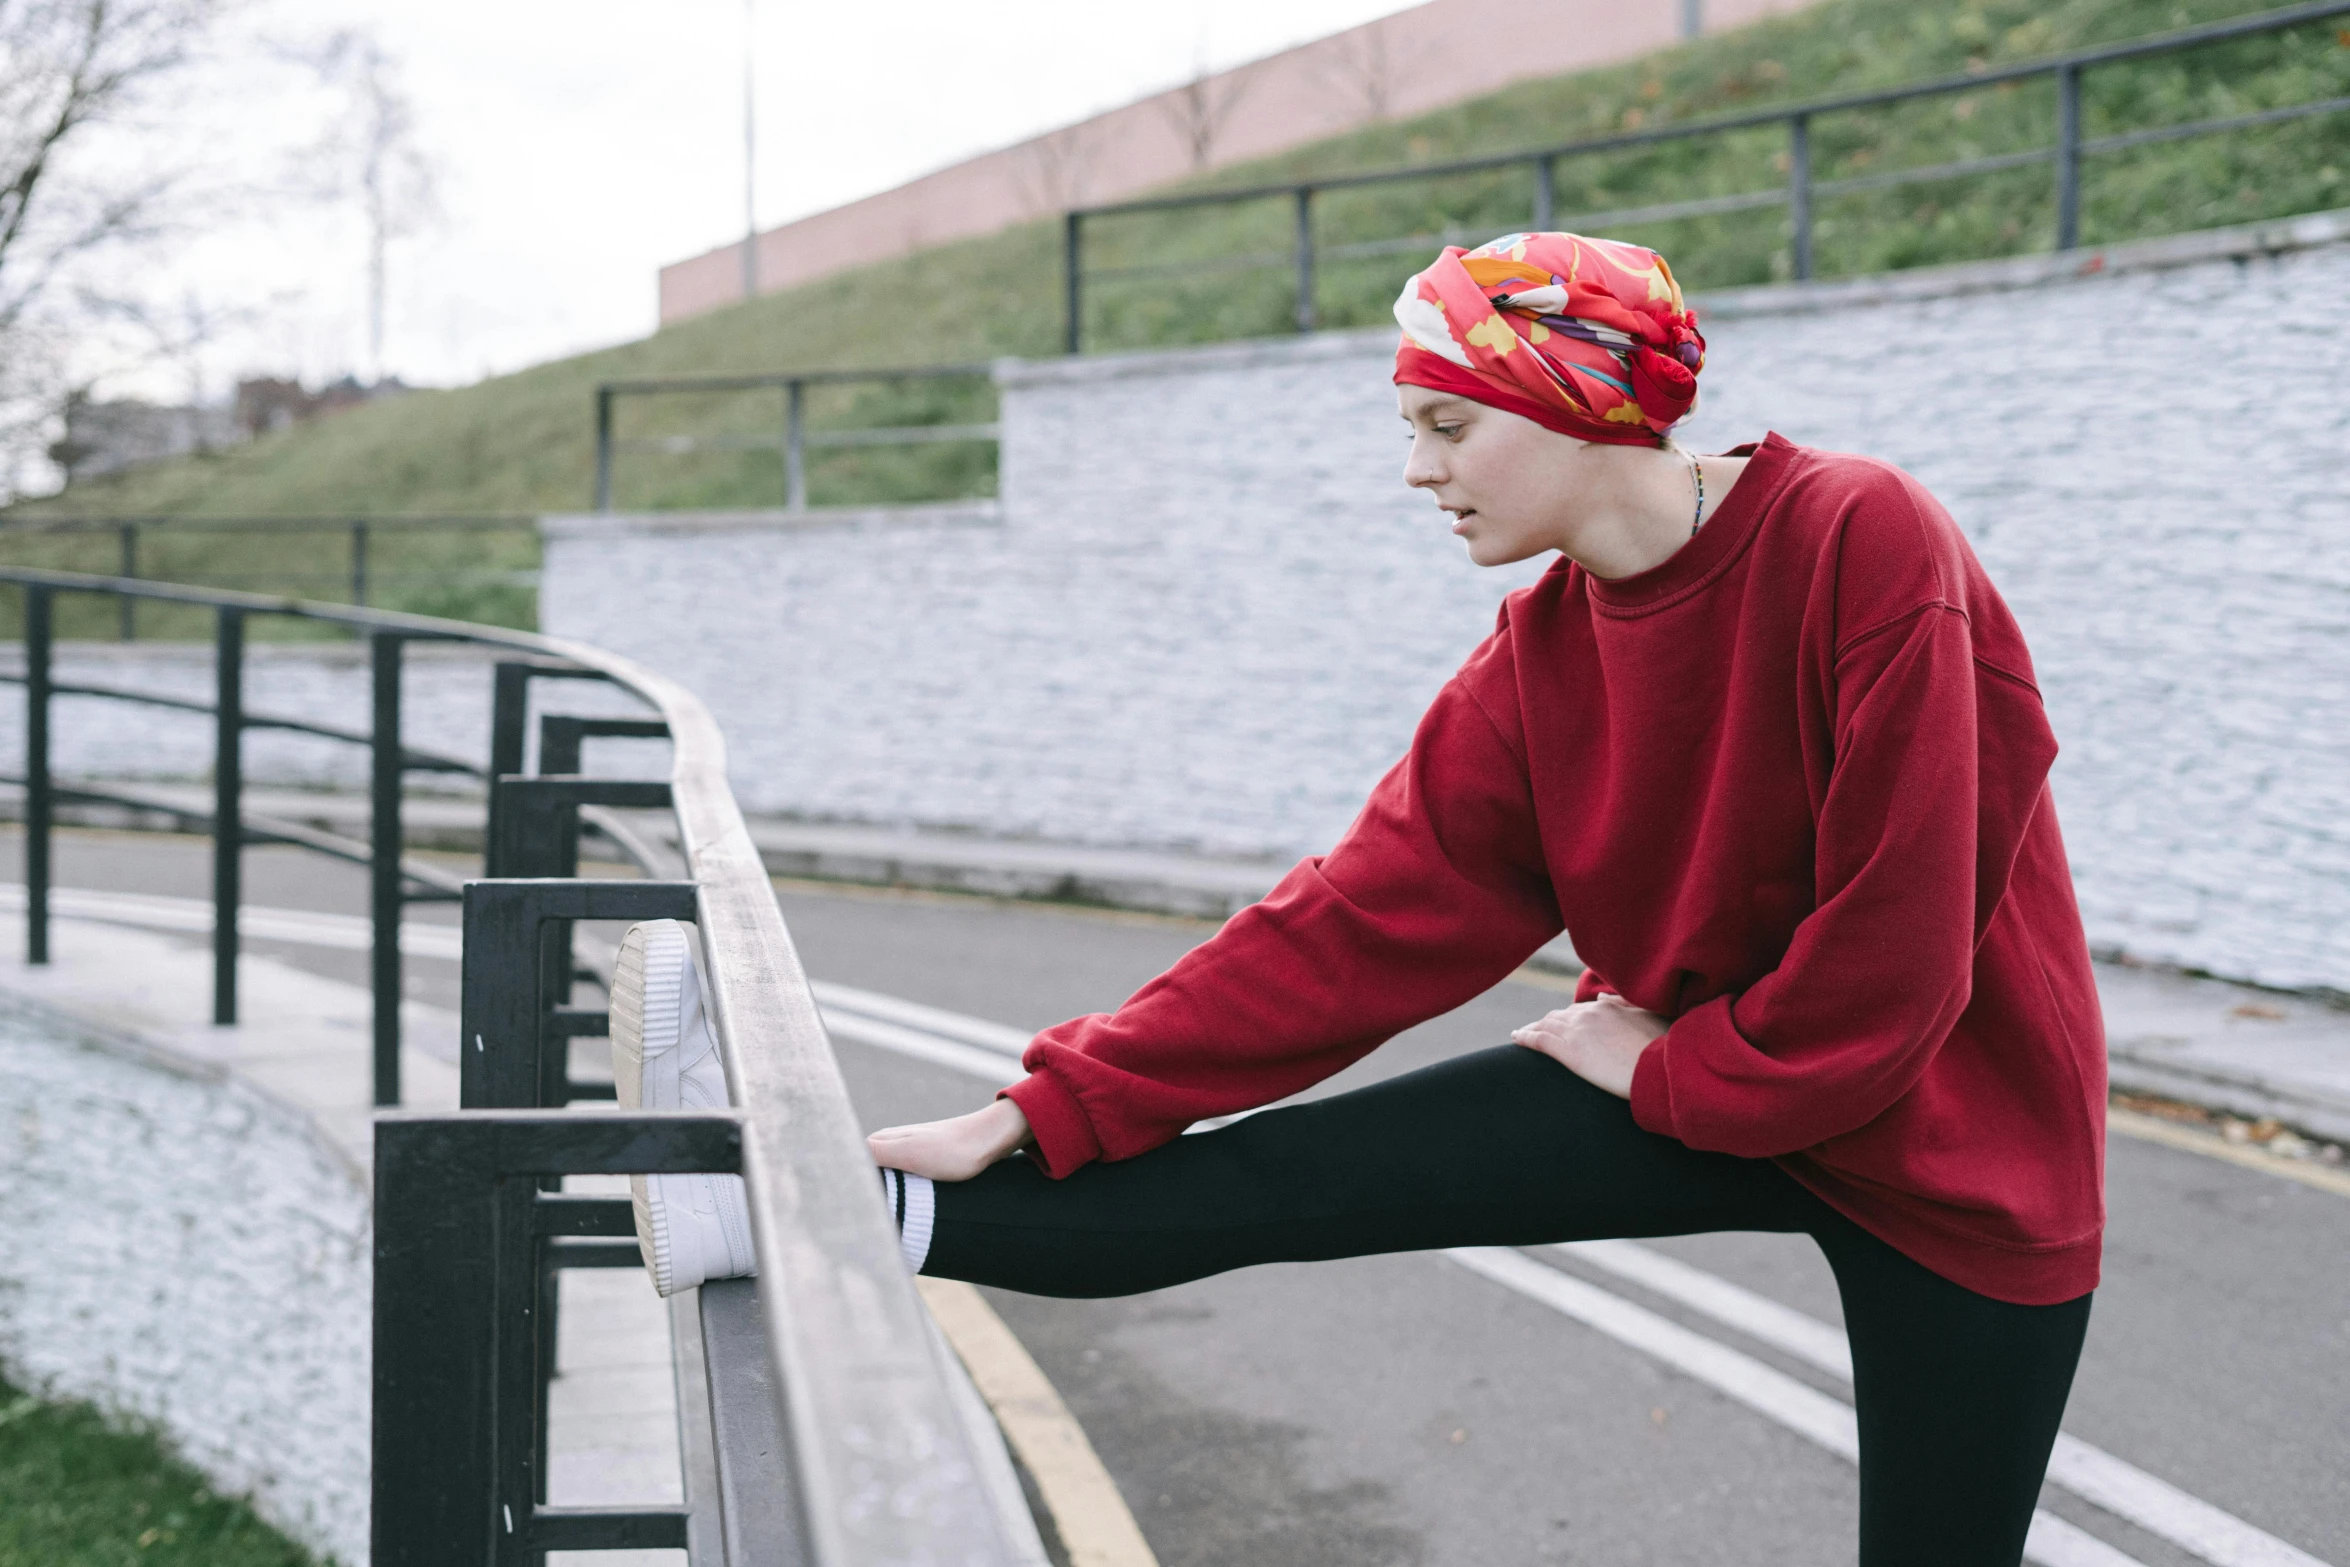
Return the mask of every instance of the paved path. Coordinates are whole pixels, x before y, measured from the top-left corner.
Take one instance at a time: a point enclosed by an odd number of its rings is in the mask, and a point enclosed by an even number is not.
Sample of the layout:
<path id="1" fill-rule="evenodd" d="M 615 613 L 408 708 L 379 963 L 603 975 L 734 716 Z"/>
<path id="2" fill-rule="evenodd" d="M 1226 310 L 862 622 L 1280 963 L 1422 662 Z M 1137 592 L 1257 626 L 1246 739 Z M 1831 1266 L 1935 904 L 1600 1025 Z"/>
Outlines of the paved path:
<path id="1" fill-rule="evenodd" d="M 1249 1271 L 1128 1300 L 1074 1303 L 990 1295 L 1086 1426 L 1164 1564 L 1204 1564 L 1835 1563 L 1852 1560 L 1855 1483 L 1833 1429 L 1850 1391 L 1833 1371 L 1837 1308 L 1828 1271 L 1803 1239 L 1736 1235 L 1650 1243 L 1631 1250 L 1408 1256 Z M 2109 1269 L 2067 1428 L 2076 1437 L 2047 1493 L 2040 1558 L 2065 1567 L 2350 1563 L 2350 1198 L 2178 1148 L 2116 1138 L 2111 1150 Z M 851 1095 L 869 1125 L 953 1112 L 977 1103 L 1004 1039 L 1074 1013 L 1112 1005 L 1208 932 L 1204 922 L 796 885 L 781 900 L 810 972 L 826 983 Z M 1486 1044 L 1558 1001 L 1556 989 L 1520 979 L 1398 1040 L 1328 1085 L 1333 1090 Z M 200 894 L 203 845 L 76 838 L 59 858 L 64 881 Z M 349 911 L 360 907 L 355 875 L 258 850 L 249 879 L 256 903 Z M 355 978 L 361 953 L 257 943 L 288 965 Z M 937 1019 L 892 1033 L 873 995 L 921 1003 L 998 1031 Z M 454 965 L 412 963 L 415 1001 L 453 1005 Z M 640 1377 L 640 1420 L 652 1416 L 652 1378 Z"/>

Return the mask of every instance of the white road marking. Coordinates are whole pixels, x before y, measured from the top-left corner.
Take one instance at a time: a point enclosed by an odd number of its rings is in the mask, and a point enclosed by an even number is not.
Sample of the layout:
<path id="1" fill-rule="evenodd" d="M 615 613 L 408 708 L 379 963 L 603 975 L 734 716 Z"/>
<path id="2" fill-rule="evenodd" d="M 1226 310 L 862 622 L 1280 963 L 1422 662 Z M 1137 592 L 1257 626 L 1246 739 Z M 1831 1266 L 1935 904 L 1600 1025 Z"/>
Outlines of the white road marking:
<path id="1" fill-rule="evenodd" d="M 1859 1461 L 1856 1421 L 1852 1408 L 1745 1354 L 1695 1332 L 1656 1313 L 1540 1263 L 1514 1248 L 1453 1248 L 1442 1255 L 1470 1271 L 1586 1325 L 1701 1382 L 1851 1463 Z M 2143 1567 L 2131 1557 L 2044 1510 L 2034 1510 L 2024 1556 L 2042 1567 Z"/>
<path id="2" fill-rule="evenodd" d="M 2327 1567 L 2321 1560 L 2076 1437 L 2060 1433 L 2049 1466 L 2050 1481 L 2220 1567 Z M 1848 1342 L 1839 1329 L 1629 1240 L 1564 1243 L 1556 1249 L 1644 1287 L 1846 1382 L 1853 1377 Z"/>
<path id="3" fill-rule="evenodd" d="M 1465 1267 L 1666 1362 L 1847 1459 L 1856 1457 L 1851 1408 L 1754 1359 L 1608 1292 L 1507 1249 L 1478 1248 L 1445 1253 Z M 2047 1478 L 2074 1494 L 2220 1567 L 2328 1567 L 2322 1560 L 2086 1442 L 2060 1433 Z M 1840 1330 L 1716 1276 L 1628 1241 L 1567 1242 L 1559 1250 L 1661 1295 L 1844 1381 L 1852 1377 L 1848 1346 Z M 813 986 L 832 1033 L 1002 1085 L 1017 1079 L 1028 1034 L 1016 1028 L 846 985 L 818 981 Z M 211 930 L 211 903 L 202 899 L 53 888 L 51 906 L 54 916 L 194 933 Z M 365 917 L 248 905 L 240 909 L 239 931 L 247 937 L 346 950 L 368 950 L 373 930 Z M 2137 1567 L 2133 1559 L 2045 1511 L 2036 1513 L 2026 1556 L 2049 1567 Z M 402 948 L 421 957 L 460 958 L 462 933 L 452 925 L 404 922 Z M 26 894 L 21 884 L 0 884 L 0 910 L 22 910 Z"/>
<path id="4" fill-rule="evenodd" d="M 815 980 L 811 985 L 821 1006 L 849 1011 L 972 1044 L 1007 1058 L 1017 1075 L 1021 1056 L 1033 1037 L 1031 1032 L 835 982 Z"/>
<path id="5" fill-rule="evenodd" d="M 840 1010 L 823 995 L 823 987 L 818 987 L 819 1002 L 827 1030 L 836 1037 L 871 1045 L 976 1077 L 999 1089 L 1018 1081 L 1023 1074 L 1019 1058 L 926 1032 L 897 1023 Z"/>

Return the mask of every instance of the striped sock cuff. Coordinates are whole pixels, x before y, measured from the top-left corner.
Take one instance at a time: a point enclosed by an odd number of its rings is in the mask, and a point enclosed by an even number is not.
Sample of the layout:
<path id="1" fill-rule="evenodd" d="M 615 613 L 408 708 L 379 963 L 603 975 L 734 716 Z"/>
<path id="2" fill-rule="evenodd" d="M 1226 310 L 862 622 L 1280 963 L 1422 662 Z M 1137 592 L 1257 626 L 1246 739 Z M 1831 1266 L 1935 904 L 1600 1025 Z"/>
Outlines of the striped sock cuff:
<path id="1" fill-rule="evenodd" d="M 884 1168 L 879 1171 L 885 1202 L 899 1231 L 902 1257 L 911 1273 L 919 1273 L 929 1251 L 935 1216 L 935 1184 L 928 1178 Z"/>

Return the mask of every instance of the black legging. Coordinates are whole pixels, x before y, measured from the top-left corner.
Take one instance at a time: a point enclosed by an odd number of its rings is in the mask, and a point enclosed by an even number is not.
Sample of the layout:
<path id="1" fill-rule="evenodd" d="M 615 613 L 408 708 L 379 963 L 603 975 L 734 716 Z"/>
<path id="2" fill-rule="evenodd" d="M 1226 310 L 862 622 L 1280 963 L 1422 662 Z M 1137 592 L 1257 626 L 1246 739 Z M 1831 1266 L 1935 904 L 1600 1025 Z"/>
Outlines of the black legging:
<path id="1" fill-rule="evenodd" d="M 2020 1555 L 2083 1341 L 2091 1298 L 2038 1307 L 2001 1303 L 1946 1280 L 1856 1227 L 1770 1163 L 1705 1153 L 1637 1128 L 1626 1105 L 1533 1051 L 1512 1046 L 1480 1052 L 1342 1095 L 1257 1115 L 1120 1163 L 1094 1164 L 1057 1183 L 1024 1157 L 1004 1161 L 967 1183 L 940 1183 L 926 1273 L 1047 1296 L 1102 1297 L 1146 1291 L 1249 1265 L 1427 1249 L 1743 1230 L 1810 1233 L 1837 1275 L 1851 1343 L 1861 1461 L 1862 1567 L 2014 1567 Z"/>

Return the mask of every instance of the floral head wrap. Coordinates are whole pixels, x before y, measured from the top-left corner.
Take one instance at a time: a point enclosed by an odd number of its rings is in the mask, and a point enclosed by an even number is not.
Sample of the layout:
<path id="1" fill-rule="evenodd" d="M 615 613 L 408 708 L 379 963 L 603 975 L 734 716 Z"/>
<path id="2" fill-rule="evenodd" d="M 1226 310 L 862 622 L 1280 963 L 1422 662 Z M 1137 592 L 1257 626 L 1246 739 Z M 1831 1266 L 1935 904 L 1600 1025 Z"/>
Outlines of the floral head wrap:
<path id="1" fill-rule="evenodd" d="M 1393 380 L 1457 394 L 1525 417 L 1563 434 L 1598 443 L 1657 445 L 1694 404 L 1705 344 L 1663 257 L 1638 245 L 1559 232 L 1510 234 L 1470 250 L 1452 246 L 1406 284 L 1393 310 L 1403 330 Z"/>

